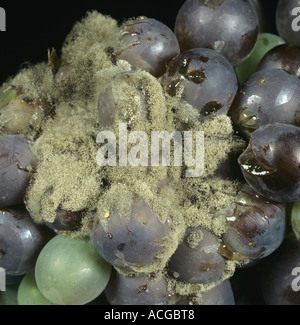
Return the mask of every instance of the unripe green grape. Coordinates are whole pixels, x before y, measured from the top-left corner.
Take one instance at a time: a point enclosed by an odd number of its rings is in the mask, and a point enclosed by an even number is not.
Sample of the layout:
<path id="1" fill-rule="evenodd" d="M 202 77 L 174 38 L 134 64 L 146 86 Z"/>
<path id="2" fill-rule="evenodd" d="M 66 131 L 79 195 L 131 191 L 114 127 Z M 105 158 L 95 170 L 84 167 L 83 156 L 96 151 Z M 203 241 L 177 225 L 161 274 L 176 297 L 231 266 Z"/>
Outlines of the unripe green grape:
<path id="1" fill-rule="evenodd" d="M 36 284 L 34 272 L 29 272 L 31 273 L 26 274 L 22 280 L 19 286 L 17 296 L 19 306 L 20 305 L 53 305 L 53 303 L 43 296 Z"/>
<path id="2" fill-rule="evenodd" d="M 297 201 L 293 203 L 291 214 L 291 221 L 292 229 L 297 239 L 300 241 L 300 201 Z"/>
<path id="3" fill-rule="evenodd" d="M 274 47 L 286 43 L 283 39 L 277 35 L 270 33 L 259 33 L 257 41 L 249 57 L 236 67 L 235 69 L 239 83 L 242 84 L 257 70 L 258 65 L 265 54 Z"/>
<path id="4" fill-rule="evenodd" d="M 77 239 L 66 237 L 62 235 L 57 235 L 47 243 L 41 252 L 37 260 L 35 272 L 35 277 L 38 288 L 45 297 L 53 303 L 59 305 L 83 305 L 89 303 L 101 294 L 106 286 L 110 277 L 111 269 L 111 265 L 102 259 L 88 239 Z"/>

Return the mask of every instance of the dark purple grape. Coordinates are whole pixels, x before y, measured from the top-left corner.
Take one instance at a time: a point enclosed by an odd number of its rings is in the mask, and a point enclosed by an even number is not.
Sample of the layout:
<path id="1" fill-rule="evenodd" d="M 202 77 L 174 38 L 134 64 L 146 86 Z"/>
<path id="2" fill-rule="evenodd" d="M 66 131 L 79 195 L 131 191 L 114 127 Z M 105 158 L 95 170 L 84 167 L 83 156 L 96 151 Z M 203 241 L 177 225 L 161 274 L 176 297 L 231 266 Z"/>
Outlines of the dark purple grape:
<path id="1" fill-rule="evenodd" d="M 23 206 L 17 206 L 15 207 L 0 211 L 0 266 L 6 270 L 6 274 L 14 276 L 23 275 L 33 270 L 38 256 L 41 250 L 50 239 L 52 235 L 52 233 L 46 226 L 34 223 L 29 214 Z"/>
<path id="2" fill-rule="evenodd" d="M 36 160 L 35 155 L 30 144 L 23 135 L 9 135 L 5 136 L 0 136 L 0 208 L 7 207 L 19 204 L 23 202 L 25 194 L 30 178 L 30 173 L 35 164 Z"/>
<path id="3" fill-rule="evenodd" d="M 56 212 L 56 217 L 53 223 L 44 220 L 44 224 L 48 227 L 53 230 L 62 231 L 75 231 L 80 229 L 83 216 L 81 212 L 77 211 L 73 212 L 60 209 Z"/>
<path id="4" fill-rule="evenodd" d="M 299 0 L 279 0 L 276 10 L 276 24 L 277 30 L 279 35 L 288 42 L 296 46 L 300 46 L 300 38 L 299 34 L 300 28 L 300 4 Z"/>
<path id="5" fill-rule="evenodd" d="M 176 16 L 175 31 L 182 52 L 194 48 L 209 48 L 215 50 L 226 57 L 233 66 L 236 66 L 244 60 L 251 52 L 256 42 L 258 35 L 259 25 L 257 12 L 252 2 L 248 0 L 241 1 L 237 0 L 223 0 L 213 1 L 201 0 L 197 1 L 193 0 L 186 0 Z"/>
<path id="6" fill-rule="evenodd" d="M 287 225 L 285 204 L 272 202 L 259 195 L 251 188 L 245 184 L 238 194 L 234 203 L 233 209 L 233 213 L 227 215 L 227 221 L 228 227 L 223 236 L 223 241 L 231 247 L 236 252 L 250 259 L 260 259 L 269 255 L 280 246 L 286 234 L 286 223 Z"/>
<path id="7" fill-rule="evenodd" d="M 221 114 L 227 114 L 238 89 L 238 85 L 236 75 L 232 67 L 225 57 L 213 50 L 201 48 L 197 48 L 182 53 L 169 62 L 166 73 L 161 77 L 161 82 L 166 92 L 173 96 L 179 95 L 190 104 L 199 110 L 201 120 L 202 119 Z"/>
<path id="8" fill-rule="evenodd" d="M 132 276 L 124 276 L 116 272 L 113 272 L 109 281 L 104 291 L 107 299 L 110 305 L 168 305 L 172 294 L 168 292 L 166 279 L 161 275 L 156 276 L 151 274 L 143 274 Z"/>
<path id="9" fill-rule="evenodd" d="M 191 228 L 187 229 L 185 236 L 182 242 L 178 247 L 174 254 L 172 255 L 168 264 L 168 273 L 179 281 L 191 283 L 197 283 L 206 284 L 220 280 L 225 268 L 225 260 L 218 252 L 220 243 L 217 237 L 207 230 L 201 227 Z"/>
<path id="10" fill-rule="evenodd" d="M 300 305 L 300 242 L 291 236 L 288 236 L 280 247 L 276 251 L 263 261 L 261 272 L 261 285 L 264 298 L 267 305 Z"/>
<path id="11" fill-rule="evenodd" d="M 128 269 L 133 268 L 138 268 L 155 261 L 157 254 L 164 250 L 163 239 L 169 234 L 170 230 L 168 223 L 161 223 L 156 213 L 146 204 L 144 200 L 137 196 L 134 196 L 131 208 L 129 219 L 123 218 L 118 210 L 112 211 L 104 217 L 98 216 L 102 219 L 96 221 L 91 232 L 91 240 L 99 254 L 109 263 L 115 266 Z"/>
<path id="12" fill-rule="evenodd" d="M 256 72 L 242 85 L 238 92 L 228 113 L 232 120 L 237 130 L 242 134 L 249 138 L 252 132 L 262 125 L 271 124 L 276 122 L 296 125 L 300 126 L 300 81 L 297 77 L 279 69 L 264 69 Z"/>
<path id="13" fill-rule="evenodd" d="M 283 44 L 278 46 L 277 46 L 266 53 L 260 62 L 258 66 L 257 70 L 270 69 L 279 69 L 283 70 L 300 78 L 300 48 L 295 46 L 291 44 Z"/>
<path id="14" fill-rule="evenodd" d="M 163 74 L 166 68 L 166 64 L 175 56 L 180 53 L 179 45 L 176 37 L 172 30 L 167 26 L 159 21 L 149 18 L 143 17 L 135 20 L 129 20 L 122 26 L 118 43 L 115 49 L 115 56 L 116 60 L 124 60 L 130 63 L 133 69 L 139 68 L 149 72 L 155 76 L 159 76 Z"/>
<path id="15" fill-rule="evenodd" d="M 300 128 L 293 125 L 278 123 L 262 126 L 252 133 L 249 144 L 245 151 L 239 156 L 238 161 L 245 179 L 252 188 L 261 195 L 275 202 L 293 202 L 300 199 Z"/>

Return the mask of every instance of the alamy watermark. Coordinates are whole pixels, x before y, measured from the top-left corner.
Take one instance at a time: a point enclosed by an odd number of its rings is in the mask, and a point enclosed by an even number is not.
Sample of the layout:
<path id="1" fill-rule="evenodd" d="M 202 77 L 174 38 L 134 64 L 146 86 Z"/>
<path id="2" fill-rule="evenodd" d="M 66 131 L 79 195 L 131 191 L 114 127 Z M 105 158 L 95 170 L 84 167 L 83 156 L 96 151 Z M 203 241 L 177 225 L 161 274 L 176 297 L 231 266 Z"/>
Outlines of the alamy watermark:
<path id="1" fill-rule="evenodd" d="M 2 291 L 6 291 L 6 276 L 5 269 L 1 267 L 0 268 L 0 292 Z"/>
<path id="2" fill-rule="evenodd" d="M 204 171 L 204 131 L 182 131 L 184 132 L 176 131 L 171 132 L 165 131 L 151 131 L 150 137 L 150 143 L 147 132 L 141 131 L 136 131 L 128 132 L 127 123 L 119 123 L 118 146 L 117 148 L 117 136 L 111 131 L 101 131 L 98 135 L 96 141 L 101 146 L 97 153 L 96 159 L 99 166 L 105 166 L 143 166 L 186 166 L 185 177 L 200 177 Z M 127 149 L 130 145 L 130 150 Z"/>
<path id="3" fill-rule="evenodd" d="M 291 285 L 293 291 L 298 292 L 300 291 L 300 267 L 295 267 L 292 271 L 291 275 L 295 277 L 292 282 Z"/>
<path id="4" fill-rule="evenodd" d="M 6 31 L 6 13 L 4 9 L 5 8 L 0 7 L 0 31 Z"/>
<path id="5" fill-rule="evenodd" d="M 293 19 L 292 24 L 292 30 L 295 32 L 299 32 L 300 30 L 300 7 L 296 7 L 294 8 L 293 8 L 292 12 L 292 16 L 296 16 L 297 17 Z"/>

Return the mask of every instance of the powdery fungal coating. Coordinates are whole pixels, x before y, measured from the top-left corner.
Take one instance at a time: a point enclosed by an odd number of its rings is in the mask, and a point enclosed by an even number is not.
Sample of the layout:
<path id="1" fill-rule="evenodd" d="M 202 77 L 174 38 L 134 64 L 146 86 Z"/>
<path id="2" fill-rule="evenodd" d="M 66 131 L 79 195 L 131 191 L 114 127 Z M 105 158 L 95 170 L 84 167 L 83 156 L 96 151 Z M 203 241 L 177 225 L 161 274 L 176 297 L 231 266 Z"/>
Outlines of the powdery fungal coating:
<path id="1" fill-rule="evenodd" d="M 80 21 L 75 24 L 62 47 L 62 55 L 58 58 L 54 50 L 49 52 L 48 63 L 27 67 L 16 76 L 10 79 L 0 90 L 21 86 L 37 99 L 47 99 L 53 112 L 42 119 L 38 129 L 33 134 L 33 147 L 37 155 L 37 164 L 29 185 L 26 196 L 26 207 L 36 223 L 48 222 L 53 223 L 59 211 L 80 212 L 82 217 L 80 230 L 72 231 L 57 231 L 65 235 L 75 237 L 89 237 L 94 222 L 101 222 L 105 226 L 115 209 L 123 212 L 121 216 L 126 222 L 134 194 L 138 195 L 156 214 L 159 222 L 167 222 L 170 229 L 163 241 L 154 261 L 149 264 L 137 265 L 129 270 L 116 269 L 124 275 L 128 275 L 163 271 L 172 255 L 182 240 L 187 227 L 202 227 L 210 231 L 220 240 L 226 229 L 226 217 L 225 208 L 231 205 L 241 185 L 239 181 L 224 176 L 219 170 L 226 166 L 231 156 L 241 153 L 245 147 L 245 143 L 234 135 L 230 118 L 224 114 L 203 122 L 199 118 L 199 112 L 179 97 L 172 97 L 165 92 L 159 80 L 147 72 L 139 69 L 133 70 L 128 62 L 121 60 L 114 62 L 112 54 L 117 43 L 120 29 L 117 22 L 111 18 L 94 11 L 89 13 Z M 185 177 L 185 167 L 172 164 L 173 145 L 171 149 L 171 166 L 152 167 L 148 166 L 100 166 L 97 162 L 96 157 L 100 146 L 97 142 L 97 135 L 102 131 L 111 131 L 118 137 L 120 123 L 126 123 L 128 132 L 142 131 L 149 135 L 153 131 L 181 131 L 204 132 L 204 172 L 202 176 L 193 178 Z M 201 301 L 201 292 L 207 291 L 229 278 L 234 272 L 237 261 L 226 260 L 224 272 L 218 282 L 206 284 L 187 284 L 165 274 L 169 292 L 185 296 L 192 296 L 194 300 Z M 99 96 L 108 96 L 114 103 L 117 114 L 108 123 L 101 123 L 101 110 L 104 104 Z"/>

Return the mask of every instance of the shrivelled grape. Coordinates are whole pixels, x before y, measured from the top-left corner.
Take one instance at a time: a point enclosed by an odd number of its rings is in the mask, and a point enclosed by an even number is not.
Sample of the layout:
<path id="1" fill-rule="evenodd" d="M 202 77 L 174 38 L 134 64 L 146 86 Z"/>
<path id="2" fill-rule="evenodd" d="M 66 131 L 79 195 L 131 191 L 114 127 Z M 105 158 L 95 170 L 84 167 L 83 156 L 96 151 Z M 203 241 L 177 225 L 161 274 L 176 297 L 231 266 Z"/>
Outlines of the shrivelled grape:
<path id="1" fill-rule="evenodd" d="M 37 132 L 40 128 L 45 117 L 49 115 L 51 111 L 50 105 L 46 101 L 29 96 L 21 88 L 11 88 L 0 94 L 0 132 L 3 134 L 22 134 L 28 136 Z"/>
<path id="2" fill-rule="evenodd" d="M 218 238 L 212 234 L 212 233 L 201 227 L 188 229 L 182 242 L 172 256 L 168 264 L 168 273 L 180 281 L 192 283 L 201 283 L 205 284 L 219 280 L 225 268 L 225 259 L 217 252 L 220 245 Z"/>
<path id="3" fill-rule="evenodd" d="M 257 70 L 268 69 L 273 69 L 271 68 L 281 69 L 300 78 L 300 48 L 294 45 L 290 44 L 283 44 L 273 48 L 273 49 L 267 52 L 261 60 L 258 66 Z"/>
<path id="4" fill-rule="evenodd" d="M 170 293 L 168 292 L 166 279 L 161 275 L 142 274 L 134 276 L 124 276 L 116 272 L 113 272 L 109 282 L 105 289 L 105 294 L 108 301 L 111 305 L 168 305 L 171 297 Z"/>
<path id="5" fill-rule="evenodd" d="M 201 48 L 186 51 L 175 57 L 168 65 L 166 73 L 161 77 L 161 82 L 166 92 L 173 96 L 179 95 L 190 104 L 199 110 L 201 119 L 212 117 L 219 114 L 227 114 L 230 106 L 236 94 L 238 86 L 236 75 L 232 67 L 223 55 L 219 54 L 213 50 Z"/>
<path id="6" fill-rule="evenodd" d="M 277 122 L 298 125 L 300 125 L 299 115 L 300 111 L 299 105 L 300 99 L 300 81 L 297 77 L 279 69 L 264 69 L 256 72 L 242 85 L 237 94 L 229 111 L 231 117 L 235 126 L 241 133 L 247 137 L 260 126 Z"/>
<path id="7" fill-rule="evenodd" d="M 271 255 L 264 260 L 261 271 L 261 283 L 263 296 L 267 305 L 300 305 L 300 242 L 296 240 L 293 236 L 289 236 L 285 240 L 283 244 Z"/>
<path id="8" fill-rule="evenodd" d="M 300 39 L 299 35 L 300 27 L 300 17 L 299 19 L 300 11 L 300 4 L 299 0 L 279 0 L 276 10 L 276 25 L 278 34 L 288 42 L 297 46 L 300 46 Z"/>
<path id="9" fill-rule="evenodd" d="M 236 252 L 250 259 L 259 259 L 268 256 L 280 246 L 286 234 L 286 225 L 287 221 L 285 208 L 285 204 L 272 202 L 259 195 L 248 185 L 245 185 L 238 194 L 236 198 L 232 213 L 227 216 L 228 227 L 222 239 Z"/>
<path id="10" fill-rule="evenodd" d="M 128 20 L 122 27 L 120 34 L 119 42 L 116 46 L 115 51 L 115 58 L 118 60 L 122 59 L 128 61 L 131 65 L 133 69 L 139 68 L 147 71 L 156 76 L 160 76 L 165 71 L 167 63 L 180 52 L 179 45 L 176 36 L 170 28 L 164 24 L 154 19 L 144 17 L 134 20 Z"/>
<path id="11" fill-rule="evenodd" d="M 47 221 L 44 221 L 45 225 L 49 227 L 51 229 L 61 231 L 75 231 L 79 229 L 81 225 L 82 217 L 83 217 L 81 212 L 77 211 L 73 212 L 60 209 L 57 212 L 55 220 L 51 223 Z"/>
<path id="12" fill-rule="evenodd" d="M 231 64 L 235 66 L 242 62 L 251 52 L 257 40 L 259 25 L 257 12 L 252 2 L 247 0 L 242 1 L 236 0 L 229 0 L 210 1 L 202 0 L 198 1 L 192 0 L 186 0 L 176 16 L 175 31 L 182 52 L 194 48 L 209 48 L 215 50 L 226 57 Z"/>
<path id="13" fill-rule="evenodd" d="M 91 232 L 91 239 L 95 247 L 99 253 L 106 261 L 115 266 L 123 268 L 128 268 L 141 266 L 155 261 L 157 254 L 163 250 L 163 239 L 169 234 L 170 230 L 167 222 L 162 223 L 155 212 L 146 204 L 144 200 L 137 196 L 133 196 L 130 214 L 129 218 L 124 218 L 118 210 L 112 211 L 106 216 L 99 216 L 102 220 L 96 221 Z"/>
<path id="14" fill-rule="evenodd" d="M 34 223 L 29 214 L 23 206 L 15 207 L 0 211 L 0 266 L 6 270 L 6 274 L 16 276 L 25 274 L 33 270 L 37 259 L 40 252 L 46 243 L 50 240 L 52 233 L 47 227 Z"/>
<path id="15" fill-rule="evenodd" d="M 34 166 L 36 161 L 35 155 L 30 144 L 23 135 L 9 135 L 5 136 L 0 136 L 0 208 L 16 205 L 22 203 L 25 195 L 26 190 L 30 177 L 30 172 Z"/>
<path id="16" fill-rule="evenodd" d="M 39 255 L 37 261 L 35 271 L 35 278 L 38 288 L 45 297 L 51 302 L 58 305 L 81 305 L 89 303 L 102 293 L 108 282 L 112 267 L 101 258 L 88 239 L 77 239 L 66 237 L 58 234 L 47 243 Z"/>
<path id="17" fill-rule="evenodd" d="M 293 202 L 300 199 L 300 172 L 299 168 L 300 160 L 300 127 L 288 124 L 276 123 L 262 126 L 252 133 L 248 147 L 240 156 L 238 160 L 240 166 L 243 174 L 248 184 L 261 195 L 271 200 L 278 202 Z"/>

